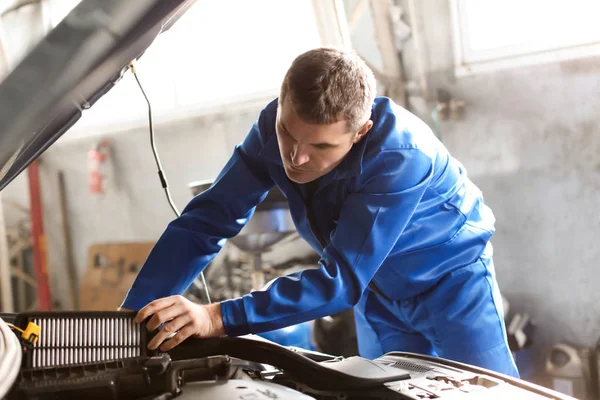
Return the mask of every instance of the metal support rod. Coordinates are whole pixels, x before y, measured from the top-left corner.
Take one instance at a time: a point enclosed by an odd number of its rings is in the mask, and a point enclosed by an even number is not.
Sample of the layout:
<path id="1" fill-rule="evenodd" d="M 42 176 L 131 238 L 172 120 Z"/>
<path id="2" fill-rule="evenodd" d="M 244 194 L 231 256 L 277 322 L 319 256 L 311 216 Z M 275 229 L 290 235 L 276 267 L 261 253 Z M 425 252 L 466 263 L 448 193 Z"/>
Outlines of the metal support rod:
<path id="1" fill-rule="evenodd" d="M 12 283 L 10 269 L 10 262 L 8 254 L 8 243 L 3 208 L 2 197 L 0 193 L 0 291 L 2 307 L 2 312 L 13 313 L 14 311 Z"/>

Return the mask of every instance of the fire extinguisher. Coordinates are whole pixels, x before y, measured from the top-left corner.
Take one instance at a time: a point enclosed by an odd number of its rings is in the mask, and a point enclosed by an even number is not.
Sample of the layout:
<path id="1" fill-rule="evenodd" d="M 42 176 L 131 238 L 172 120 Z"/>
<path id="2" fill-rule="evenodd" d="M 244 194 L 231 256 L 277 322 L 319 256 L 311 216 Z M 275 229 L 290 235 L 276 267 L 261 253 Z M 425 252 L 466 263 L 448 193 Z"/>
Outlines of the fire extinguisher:
<path id="1" fill-rule="evenodd" d="M 107 168 L 108 152 L 108 142 L 105 140 L 101 140 L 95 144 L 94 148 L 88 152 L 88 173 L 89 189 L 92 194 L 104 194 L 106 189 Z"/>

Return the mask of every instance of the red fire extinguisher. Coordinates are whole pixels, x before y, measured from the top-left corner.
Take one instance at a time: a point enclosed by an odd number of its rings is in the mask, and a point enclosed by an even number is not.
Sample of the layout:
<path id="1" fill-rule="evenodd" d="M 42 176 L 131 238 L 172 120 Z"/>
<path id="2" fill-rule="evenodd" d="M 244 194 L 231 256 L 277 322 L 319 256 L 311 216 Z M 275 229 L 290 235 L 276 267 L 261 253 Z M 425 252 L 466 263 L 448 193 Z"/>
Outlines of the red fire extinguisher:
<path id="1" fill-rule="evenodd" d="M 106 189 L 107 168 L 108 152 L 108 143 L 106 140 L 102 140 L 95 144 L 93 149 L 88 152 L 88 171 L 89 189 L 92 194 L 104 194 Z"/>

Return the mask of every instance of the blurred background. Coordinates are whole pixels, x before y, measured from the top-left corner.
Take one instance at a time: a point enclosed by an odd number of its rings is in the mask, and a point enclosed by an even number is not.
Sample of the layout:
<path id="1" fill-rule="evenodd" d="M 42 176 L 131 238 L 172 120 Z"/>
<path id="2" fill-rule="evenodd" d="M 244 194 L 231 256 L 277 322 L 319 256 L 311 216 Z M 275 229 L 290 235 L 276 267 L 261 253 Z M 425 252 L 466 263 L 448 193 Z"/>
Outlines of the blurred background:
<path id="1" fill-rule="evenodd" d="M 596 343 L 600 334 L 599 258 L 600 216 L 600 64 L 600 4 L 597 0 L 253 0 L 200 0 L 167 32 L 160 35 L 135 66 L 153 107 L 157 145 L 174 201 L 180 209 L 197 193 L 207 189 L 266 104 L 278 95 L 279 85 L 292 60 L 300 53 L 320 45 L 352 46 L 371 66 L 378 80 L 379 95 L 387 96 L 425 120 L 454 156 L 463 163 L 497 217 L 497 231 L 493 238 L 497 274 L 505 305 L 509 339 L 523 378 L 581 398 L 598 398 Z M 147 105 L 131 73 L 127 72 L 115 88 L 84 114 L 83 118 L 38 159 L 40 185 L 36 189 L 25 172 L 0 193 L 0 265 L 2 269 L 2 311 L 53 310 L 114 310 L 121 302 L 151 248 L 173 216 L 159 183 L 148 137 Z M 276 276 L 299 269 L 317 267 L 318 258 L 293 230 L 285 202 L 274 191 L 239 238 L 230 241 L 205 272 L 213 301 L 239 296 L 263 286 Z M 0 5 L 0 79 L 8 74 L 25 54 L 75 7 L 80 0 L 1 0 Z M 345 355 L 355 354 L 351 312 L 265 335 L 278 342 Z M 202 280 L 198 280 L 185 295 L 199 302 L 206 302 Z M 32 224 L 41 229 L 42 240 L 32 240 Z"/>

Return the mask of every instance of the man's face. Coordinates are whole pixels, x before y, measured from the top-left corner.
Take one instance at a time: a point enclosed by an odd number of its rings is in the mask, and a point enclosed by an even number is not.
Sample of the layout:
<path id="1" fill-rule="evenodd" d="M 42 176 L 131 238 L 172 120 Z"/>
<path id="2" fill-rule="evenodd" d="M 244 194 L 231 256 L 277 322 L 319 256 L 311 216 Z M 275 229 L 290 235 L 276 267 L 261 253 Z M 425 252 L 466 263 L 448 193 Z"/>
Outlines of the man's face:
<path id="1" fill-rule="evenodd" d="M 278 109 L 276 125 L 276 130 L 279 147 L 286 174 L 291 181 L 298 183 L 306 183 L 314 180 L 330 172 L 338 165 L 348 153 L 353 145 L 362 139 L 372 125 L 371 121 L 367 122 L 358 133 L 349 131 L 345 120 L 325 125 L 310 124 L 305 122 L 297 115 L 288 99 L 285 99 Z"/>

